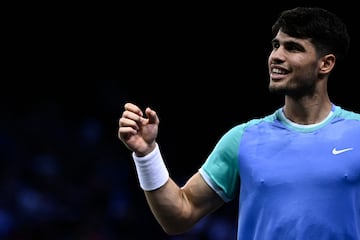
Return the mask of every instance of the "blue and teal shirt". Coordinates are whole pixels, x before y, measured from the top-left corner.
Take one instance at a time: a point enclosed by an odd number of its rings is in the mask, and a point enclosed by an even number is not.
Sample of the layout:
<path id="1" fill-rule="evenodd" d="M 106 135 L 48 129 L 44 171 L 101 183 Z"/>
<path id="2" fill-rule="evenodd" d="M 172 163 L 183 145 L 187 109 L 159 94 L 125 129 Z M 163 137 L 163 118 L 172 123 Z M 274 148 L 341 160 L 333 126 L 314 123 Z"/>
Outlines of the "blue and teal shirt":
<path id="1" fill-rule="evenodd" d="M 238 240 L 360 240 L 360 114 L 342 108 L 334 105 L 332 113 L 321 123 L 313 125 L 302 125 L 296 124 L 286 119 L 281 108 L 272 114 L 260 119 L 255 119 L 236 126 L 223 135 L 199 170 L 204 179 L 215 192 L 226 202 L 233 200 L 239 194 Z"/>

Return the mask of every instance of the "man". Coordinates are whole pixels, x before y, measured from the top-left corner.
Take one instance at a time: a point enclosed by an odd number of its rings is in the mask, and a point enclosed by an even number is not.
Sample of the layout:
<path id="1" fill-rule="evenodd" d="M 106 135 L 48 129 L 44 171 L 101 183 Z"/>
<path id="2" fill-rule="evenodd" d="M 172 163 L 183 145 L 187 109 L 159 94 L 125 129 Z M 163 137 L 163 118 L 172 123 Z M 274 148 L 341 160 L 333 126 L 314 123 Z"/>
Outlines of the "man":
<path id="1" fill-rule="evenodd" d="M 346 56 L 350 40 L 346 27 L 342 21 L 332 13 L 324 9 L 299 7 L 282 12 L 272 28 L 273 35 L 272 50 L 268 58 L 269 79 L 269 91 L 284 96 L 284 105 L 268 116 L 237 125 L 223 135 L 197 173 L 192 176 L 183 187 L 178 186 L 170 177 L 162 158 L 156 138 L 158 133 L 159 119 L 155 111 L 147 107 L 144 113 L 138 106 L 126 102 L 124 111 L 119 121 L 118 137 L 132 152 L 140 183 L 152 212 L 167 234 L 179 234 L 187 231 L 205 216 L 211 213 L 240 194 L 239 200 L 238 239 L 289 239 L 314 240 L 345 239 L 360 240 L 360 114 L 346 110 L 336 105 L 330 100 L 327 89 L 328 79 L 336 64 Z"/>

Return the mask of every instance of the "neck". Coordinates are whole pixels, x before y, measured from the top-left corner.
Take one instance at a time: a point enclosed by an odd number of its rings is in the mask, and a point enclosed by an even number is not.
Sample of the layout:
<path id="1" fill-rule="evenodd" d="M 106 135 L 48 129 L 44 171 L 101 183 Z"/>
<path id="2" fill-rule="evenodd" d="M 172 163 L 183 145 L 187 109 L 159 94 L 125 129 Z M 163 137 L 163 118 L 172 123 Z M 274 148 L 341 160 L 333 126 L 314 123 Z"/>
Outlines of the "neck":
<path id="1" fill-rule="evenodd" d="M 317 97 L 312 97 L 311 99 L 307 98 L 295 99 L 286 95 L 285 100 L 285 104 L 283 109 L 286 117 L 290 120 L 296 123 L 304 125 L 315 124 L 320 122 L 326 118 L 330 112 L 332 107 L 332 103 L 327 95 L 323 98 Z"/>

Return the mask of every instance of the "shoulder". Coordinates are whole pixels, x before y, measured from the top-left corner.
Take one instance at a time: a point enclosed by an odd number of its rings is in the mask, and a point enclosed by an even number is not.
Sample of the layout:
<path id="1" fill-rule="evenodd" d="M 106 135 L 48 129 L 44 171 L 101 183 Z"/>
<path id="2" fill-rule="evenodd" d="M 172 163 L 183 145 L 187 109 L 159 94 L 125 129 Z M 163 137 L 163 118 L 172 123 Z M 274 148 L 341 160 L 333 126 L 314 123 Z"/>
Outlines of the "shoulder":
<path id="1" fill-rule="evenodd" d="M 229 132 L 242 132 L 249 128 L 256 127 L 260 125 L 267 124 L 271 124 L 280 119 L 279 118 L 279 117 L 281 109 L 277 109 L 277 110 L 270 114 L 260 117 L 251 119 L 243 123 L 237 125 L 230 129 Z"/>
<path id="2" fill-rule="evenodd" d="M 339 106 L 335 106 L 335 111 L 334 111 L 337 117 L 348 120 L 353 120 L 360 121 L 360 113 L 353 111 L 354 110 L 345 109 Z"/>
<path id="3" fill-rule="evenodd" d="M 231 128 L 222 136 L 220 140 L 220 144 L 224 144 L 228 145 L 230 142 L 235 143 L 239 143 L 237 142 L 241 141 L 243 135 L 247 132 L 253 132 L 258 133 L 260 128 L 261 129 L 266 128 L 266 125 L 273 125 L 274 122 L 278 120 L 279 115 L 278 110 L 270 114 L 262 117 L 256 118 L 251 119 L 242 123 L 236 125 Z"/>

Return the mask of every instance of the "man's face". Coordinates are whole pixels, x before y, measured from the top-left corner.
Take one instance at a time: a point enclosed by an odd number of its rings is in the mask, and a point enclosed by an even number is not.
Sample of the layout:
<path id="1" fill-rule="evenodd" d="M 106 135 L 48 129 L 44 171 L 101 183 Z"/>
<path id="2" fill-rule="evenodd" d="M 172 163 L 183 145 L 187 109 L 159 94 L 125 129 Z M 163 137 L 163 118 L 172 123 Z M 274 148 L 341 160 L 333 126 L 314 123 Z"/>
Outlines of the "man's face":
<path id="1" fill-rule="evenodd" d="M 288 95 L 301 96 L 310 93 L 314 88 L 318 75 L 320 61 L 317 56 L 314 46 L 309 39 L 300 39 L 292 37 L 280 31 L 273 40 L 272 45 L 273 48 L 268 59 L 268 65 L 270 78 L 269 87 L 270 92 L 273 92 Z"/>

